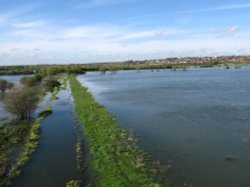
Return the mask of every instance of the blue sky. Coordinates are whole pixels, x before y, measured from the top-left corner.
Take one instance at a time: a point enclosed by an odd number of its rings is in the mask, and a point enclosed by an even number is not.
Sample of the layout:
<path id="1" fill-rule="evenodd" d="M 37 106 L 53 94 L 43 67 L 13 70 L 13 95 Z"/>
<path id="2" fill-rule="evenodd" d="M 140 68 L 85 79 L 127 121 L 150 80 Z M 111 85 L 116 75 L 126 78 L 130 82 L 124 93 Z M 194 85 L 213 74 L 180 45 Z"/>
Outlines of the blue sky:
<path id="1" fill-rule="evenodd" d="M 0 65 L 28 64 L 57 63 L 84 63 L 149 59 L 164 58 L 169 57 L 235 55 L 250 55 L 250 1 L 244 0 L 198 0 L 94 0 L 42 0 L 38 1 L 28 0 L 0 0 Z"/>

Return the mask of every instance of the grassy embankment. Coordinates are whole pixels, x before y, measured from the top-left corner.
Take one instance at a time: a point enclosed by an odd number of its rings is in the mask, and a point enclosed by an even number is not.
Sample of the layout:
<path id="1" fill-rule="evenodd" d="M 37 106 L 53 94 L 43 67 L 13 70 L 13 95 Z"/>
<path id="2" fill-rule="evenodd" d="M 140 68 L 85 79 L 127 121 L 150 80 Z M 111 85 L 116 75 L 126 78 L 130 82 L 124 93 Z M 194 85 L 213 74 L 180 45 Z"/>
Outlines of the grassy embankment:
<path id="1" fill-rule="evenodd" d="M 33 123 L 26 121 L 12 122 L 6 125 L 0 129 L 0 169 L 0 186 L 6 186 L 10 184 L 12 179 L 19 176 L 21 172 L 21 168 L 30 160 L 32 154 L 36 149 L 39 143 L 40 133 L 40 123 L 44 118 L 52 113 L 52 106 L 47 106 L 44 111 L 40 113 L 37 119 Z"/>
<path id="2" fill-rule="evenodd" d="M 154 181 L 159 178 L 159 172 L 151 166 L 147 165 L 148 162 L 146 153 L 141 149 L 140 149 L 136 140 L 131 133 L 121 128 L 116 120 L 104 107 L 97 103 L 90 93 L 75 79 L 75 76 L 70 76 L 70 81 L 72 92 L 76 105 L 76 111 L 81 121 L 84 125 L 84 133 L 88 140 L 91 159 L 91 168 L 95 178 L 96 186 L 105 186 L 109 187 L 126 186 L 161 186 Z"/>

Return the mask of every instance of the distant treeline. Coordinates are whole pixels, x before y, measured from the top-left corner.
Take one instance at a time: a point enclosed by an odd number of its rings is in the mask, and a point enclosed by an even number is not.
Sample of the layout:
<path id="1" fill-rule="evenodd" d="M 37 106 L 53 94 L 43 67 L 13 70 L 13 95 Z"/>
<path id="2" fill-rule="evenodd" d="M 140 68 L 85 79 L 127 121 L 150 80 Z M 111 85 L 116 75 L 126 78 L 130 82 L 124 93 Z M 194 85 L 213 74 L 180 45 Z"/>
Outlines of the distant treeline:
<path id="1" fill-rule="evenodd" d="M 103 72 L 108 71 L 129 70 L 152 69 L 170 69 L 183 68 L 187 68 L 191 66 L 202 67 L 211 67 L 219 65 L 229 66 L 234 65 L 234 66 L 249 65 L 250 61 L 228 61 L 218 60 L 194 61 L 180 61 L 176 62 L 176 61 L 171 62 L 162 60 L 158 61 L 154 60 L 155 61 L 130 61 L 118 63 L 106 63 L 84 64 L 80 64 L 58 65 L 43 65 L 9 66 L 0 66 L 0 75 L 8 75 L 39 74 L 43 76 L 51 76 L 56 75 L 61 73 L 78 74 L 82 74 L 88 71 L 99 71 Z"/>
<path id="2" fill-rule="evenodd" d="M 0 69 L 0 75 L 19 75 L 38 74 L 44 76 L 51 76 L 56 75 L 62 73 L 74 73 L 76 74 L 85 73 L 86 70 L 87 69 L 80 65 L 28 65 L 24 66 L 1 66 Z"/>

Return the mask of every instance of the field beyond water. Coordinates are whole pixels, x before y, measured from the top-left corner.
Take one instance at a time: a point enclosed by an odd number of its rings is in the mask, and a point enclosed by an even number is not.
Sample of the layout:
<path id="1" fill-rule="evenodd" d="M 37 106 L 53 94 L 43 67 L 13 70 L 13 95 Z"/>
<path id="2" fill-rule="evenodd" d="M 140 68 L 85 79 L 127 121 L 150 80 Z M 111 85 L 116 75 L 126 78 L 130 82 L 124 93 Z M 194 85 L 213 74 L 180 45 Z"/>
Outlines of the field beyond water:
<path id="1" fill-rule="evenodd" d="M 78 80 L 88 88 L 98 102 L 105 106 L 118 120 L 123 127 L 132 131 L 139 140 L 141 146 L 152 153 L 155 160 L 159 160 L 163 163 L 169 166 L 167 176 L 170 180 L 171 186 L 218 187 L 240 187 L 249 186 L 250 182 L 249 174 L 250 172 L 250 151 L 249 147 L 250 143 L 250 96 L 250 68 L 246 67 L 229 69 L 216 67 L 214 68 L 190 68 L 186 70 L 178 69 L 174 72 L 169 70 L 152 71 L 148 70 L 138 71 L 129 71 L 107 72 L 105 74 L 98 72 L 88 72 L 87 74 L 79 76 Z"/>

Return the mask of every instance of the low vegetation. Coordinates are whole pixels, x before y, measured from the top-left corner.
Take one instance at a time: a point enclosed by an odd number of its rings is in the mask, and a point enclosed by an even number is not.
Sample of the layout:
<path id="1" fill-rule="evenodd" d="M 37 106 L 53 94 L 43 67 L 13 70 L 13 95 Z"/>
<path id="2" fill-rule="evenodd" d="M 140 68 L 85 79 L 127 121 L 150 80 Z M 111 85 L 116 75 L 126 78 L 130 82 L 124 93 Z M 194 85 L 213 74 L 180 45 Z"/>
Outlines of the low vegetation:
<path id="1" fill-rule="evenodd" d="M 45 117 L 53 113 L 53 110 L 51 105 L 48 105 L 39 115 L 39 117 Z"/>
<path id="2" fill-rule="evenodd" d="M 67 80 L 68 80 L 66 75 L 64 75 L 61 80 L 61 88 L 62 90 L 66 90 L 67 88 Z"/>
<path id="3" fill-rule="evenodd" d="M 232 155 L 225 155 L 224 158 L 226 161 L 236 161 L 237 159 L 238 158 Z"/>
<path id="4" fill-rule="evenodd" d="M 34 86 L 39 85 L 43 78 L 44 77 L 38 74 L 36 75 L 35 75 L 31 77 L 23 77 L 21 78 L 20 83 L 26 85 L 24 86 L 30 87 Z"/>
<path id="5" fill-rule="evenodd" d="M 84 125 L 84 132 L 88 140 L 91 158 L 91 167 L 95 177 L 97 186 L 130 186 L 161 186 L 154 181 L 158 176 L 157 170 L 147 164 L 148 161 L 145 152 L 141 149 L 139 147 L 136 140 L 131 133 L 119 127 L 118 123 L 114 117 L 102 106 L 96 102 L 90 93 L 76 80 L 74 76 L 70 76 L 70 81 L 72 92 L 76 105 L 76 111 L 81 121 Z"/>
<path id="6" fill-rule="evenodd" d="M 81 140 L 78 136 L 77 138 L 76 149 L 76 156 L 77 166 L 77 170 L 80 171 L 81 169 L 81 163 L 83 158 L 82 157 L 82 145 Z"/>
<path id="7" fill-rule="evenodd" d="M 55 87 L 59 87 L 61 84 L 59 81 L 54 78 L 50 77 L 51 78 L 47 78 L 45 81 L 44 85 L 46 90 L 52 92 L 53 92 Z"/>
<path id="8" fill-rule="evenodd" d="M 5 110 L 14 115 L 19 119 L 22 120 L 26 120 L 31 118 L 31 115 L 33 111 L 37 108 L 37 105 L 39 101 L 39 96 L 38 92 L 31 88 L 27 88 L 22 90 L 16 91 L 11 92 L 6 95 L 3 101 Z"/>
<path id="9" fill-rule="evenodd" d="M 50 99 L 52 100 L 56 100 L 59 98 L 56 96 L 59 92 L 59 91 L 58 87 L 54 87 L 53 92 L 52 91 Z"/>
<path id="10" fill-rule="evenodd" d="M 105 73 L 105 71 L 129 70 L 152 69 L 165 69 L 186 68 L 195 66 L 198 67 L 205 67 L 222 66 L 227 64 L 231 64 L 231 66 L 245 66 L 250 64 L 250 56 L 227 56 L 229 57 L 223 56 L 225 57 L 216 57 L 218 58 L 210 57 L 197 57 L 191 58 L 193 57 L 183 58 L 169 58 L 165 59 L 149 60 L 135 61 L 131 60 L 123 62 L 109 62 L 105 63 L 85 64 L 80 64 L 58 65 L 41 65 L 19 66 L 0 66 L 0 75 L 5 75 L 38 74 L 43 77 L 52 76 L 64 73 L 71 74 L 82 74 L 88 71 L 99 71 Z"/>
<path id="11" fill-rule="evenodd" d="M 66 182 L 66 187 L 80 187 L 80 185 L 81 181 L 77 180 L 73 180 L 69 181 L 67 184 Z"/>
<path id="12" fill-rule="evenodd" d="M 14 121 L 16 122 L 11 122 L 7 124 L 6 124 L 0 128 L 0 186 L 3 186 L 7 174 L 7 170 L 9 165 L 13 158 L 14 152 L 24 141 L 24 137 L 27 137 L 28 131 L 29 133 L 30 123 L 27 121 Z"/>
<path id="13" fill-rule="evenodd" d="M 0 92 L 4 93 L 7 89 L 11 89 L 14 85 L 13 83 L 9 82 L 4 79 L 0 79 Z"/>
<path id="14" fill-rule="evenodd" d="M 19 176 L 21 172 L 21 169 L 31 158 L 32 153 L 35 151 L 39 143 L 40 133 L 40 122 L 48 115 L 52 113 L 52 109 L 51 106 L 47 106 L 45 109 L 33 123 L 26 121 L 22 121 L 12 122 L 6 125 L 0 129 L 0 135 L 1 133 L 0 140 L 0 156 L 1 160 L 0 165 L 0 186 L 6 186 L 10 184 L 11 180 Z"/>

